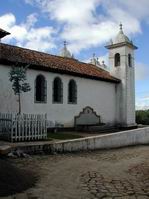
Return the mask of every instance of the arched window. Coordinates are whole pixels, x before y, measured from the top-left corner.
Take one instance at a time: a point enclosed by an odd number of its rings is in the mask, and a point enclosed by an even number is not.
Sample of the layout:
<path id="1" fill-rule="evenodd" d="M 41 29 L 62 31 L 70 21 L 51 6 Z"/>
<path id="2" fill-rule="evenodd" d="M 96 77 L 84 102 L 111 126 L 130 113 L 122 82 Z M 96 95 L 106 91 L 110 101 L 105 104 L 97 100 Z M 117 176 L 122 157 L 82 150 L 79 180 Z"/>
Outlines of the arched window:
<path id="1" fill-rule="evenodd" d="M 70 80 L 68 86 L 68 103 L 76 104 L 77 102 L 77 86 L 75 81 L 74 80 Z"/>
<path id="2" fill-rule="evenodd" d="M 47 98 L 46 100 L 47 96 L 47 88 L 46 90 L 47 84 L 45 78 L 43 75 L 39 75 L 36 77 L 35 84 L 35 102 L 46 102 Z"/>
<path id="3" fill-rule="evenodd" d="M 132 58 L 131 54 L 128 54 L 128 63 L 129 67 L 132 67 Z"/>
<path id="4" fill-rule="evenodd" d="M 62 103 L 63 101 L 63 85 L 61 79 L 58 77 L 56 77 L 53 82 L 53 102 L 56 103 Z"/>
<path id="5" fill-rule="evenodd" d="M 117 53 L 115 55 L 115 64 L 116 68 L 118 66 L 120 66 L 120 55 L 121 54 Z"/>

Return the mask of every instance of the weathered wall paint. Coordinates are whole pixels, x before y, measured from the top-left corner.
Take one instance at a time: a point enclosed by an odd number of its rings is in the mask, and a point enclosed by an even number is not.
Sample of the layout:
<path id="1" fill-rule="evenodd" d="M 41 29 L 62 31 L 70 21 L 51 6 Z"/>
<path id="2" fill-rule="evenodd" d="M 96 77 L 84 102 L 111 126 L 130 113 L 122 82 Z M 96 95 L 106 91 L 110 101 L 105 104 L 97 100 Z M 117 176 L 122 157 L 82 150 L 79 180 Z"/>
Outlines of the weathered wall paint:
<path id="1" fill-rule="evenodd" d="M 27 74 L 27 80 L 31 86 L 31 91 L 21 95 L 22 113 L 44 114 L 47 113 L 48 120 L 55 122 L 56 121 L 62 124 L 66 127 L 72 127 L 74 124 L 74 117 L 80 113 L 84 107 L 89 106 L 93 108 L 97 113 L 97 114 L 101 116 L 101 122 L 105 123 L 108 125 L 114 125 L 116 121 L 116 85 L 113 83 L 82 78 L 66 75 L 62 75 L 60 74 L 41 71 L 28 69 Z M 18 112 L 18 104 L 16 96 L 14 96 L 9 79 L 8 74 L 10 70 L 9 66 L 0 65 L 0 84 L 1 88 L 0 95 L 0 112 Z M 36 78 L 38 74 L 42 74 L 46 78 L 47 84 L 47 103 L 35 103 L 34 100 L 34 84 Z M 60 77 L 63 83 L 63 104 L 52 104 L 52 94 L 53 93 L 52 88 L 53 81 L 55 77 Z M 77 104 L 68 104 L 68 84 L 71 79 L 75 80 L 77 84 Z"/>

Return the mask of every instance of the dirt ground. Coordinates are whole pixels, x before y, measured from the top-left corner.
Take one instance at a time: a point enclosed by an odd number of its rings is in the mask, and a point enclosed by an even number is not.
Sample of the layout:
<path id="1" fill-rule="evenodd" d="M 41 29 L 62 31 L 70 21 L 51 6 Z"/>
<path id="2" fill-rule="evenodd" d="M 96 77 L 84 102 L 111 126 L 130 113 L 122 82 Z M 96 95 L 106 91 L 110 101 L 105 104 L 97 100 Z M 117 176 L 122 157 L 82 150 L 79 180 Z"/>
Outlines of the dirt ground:
<path id="1" fill-rule="evenodd" d="M 11 164 L 11 162 L 7 159 L 0 159 L 0 197 L 5 196 L 12 195 L 19 192 L 23 192 L 25 190 L 29 189 L 29 188 L 34 186 L 37 180 L 37 178 L 33 171 L 31 169 L 31 171 L 24 169 L 17 168 L 15 165 Z M 31 177 L 28 177 L 29 176 Z"/>
<path id="2" fill-rule="evenodd" d="M 16 167 L 16 169 L 25 169 L 26 172 L 31 171 L 35 174 L 38 180 L 34 186 L 21 193 L 5 197 L 0 197 L 4 199 L 98 199 L 111 199 L 109 198 L 116 199 L 120 198 L 127 199 L 136 199 L 144 199 L 149 198 L 149 146 L 139 146 L 135 147 L 131 147 L 119 149 L 88 152 L 78 153 L 74 154 L 56 155 L 33 156 L 29 158 L 22 159 L 8 160 L 13 167 Z M 28 179 L 30 179 L 31 175 L 27 173 Z M 20 183 L 21 179 L 17 182 Z M 1 159 L 0 162 L 1 165 Z"/>

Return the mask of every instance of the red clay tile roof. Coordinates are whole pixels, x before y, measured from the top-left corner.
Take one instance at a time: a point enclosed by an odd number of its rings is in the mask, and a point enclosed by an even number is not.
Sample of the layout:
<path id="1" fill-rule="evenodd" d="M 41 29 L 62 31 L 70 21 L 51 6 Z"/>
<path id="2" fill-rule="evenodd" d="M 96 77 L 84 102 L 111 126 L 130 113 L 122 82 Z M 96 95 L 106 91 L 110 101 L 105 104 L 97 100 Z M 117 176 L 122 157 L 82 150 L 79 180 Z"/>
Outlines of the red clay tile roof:
<path id="1" fill-rule="evenodd" d="M 115 83 L 119 83 L 121 81 L 120 80 L 110 75 L 110 73 L 102 69 L 91 64 L 84 63 L 72 58 L 65 58 L 48 54 L 31 50 L 0 43 L 0 63 L 6 64 L 7 65 L 11 65 L 15 63 L 27 64 L 31 65 L 28 67 L 37 70 L 41 70 L 60 73 L 63 74 L 70 74 L 70 75 L 99 80 L 111 82 Z"/>
<path id="2" fill-rule="evenodd" d="M 10 33 L 0 28 L 0 38 L 6 37 L 5 36 L 10 34 Z"/>

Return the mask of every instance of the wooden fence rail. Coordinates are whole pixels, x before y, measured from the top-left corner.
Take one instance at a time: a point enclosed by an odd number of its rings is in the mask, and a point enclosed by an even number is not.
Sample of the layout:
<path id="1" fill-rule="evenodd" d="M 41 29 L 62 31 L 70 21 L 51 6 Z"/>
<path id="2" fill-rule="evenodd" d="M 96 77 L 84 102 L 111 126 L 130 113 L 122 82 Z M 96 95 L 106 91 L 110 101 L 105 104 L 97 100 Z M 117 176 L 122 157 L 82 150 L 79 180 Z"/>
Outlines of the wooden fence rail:
<path id="1" fill-rule="evenodd" d="M 47 137 L 47 116 L 45 115 L 25 114 L 20 114 L 22 115 L 16 114 L 0 114 L 0 135 L 12 141 L 29 141 L 46 139 Z"/>

